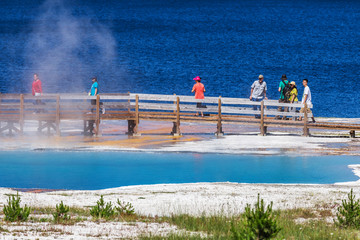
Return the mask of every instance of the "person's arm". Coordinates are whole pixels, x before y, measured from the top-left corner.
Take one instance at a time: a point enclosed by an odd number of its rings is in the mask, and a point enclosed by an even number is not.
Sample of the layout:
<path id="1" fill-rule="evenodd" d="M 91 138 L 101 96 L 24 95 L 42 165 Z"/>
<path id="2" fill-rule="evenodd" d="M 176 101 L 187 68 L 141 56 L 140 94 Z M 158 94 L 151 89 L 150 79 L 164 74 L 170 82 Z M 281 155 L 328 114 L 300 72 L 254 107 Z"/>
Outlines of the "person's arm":
<path id="1" fill-rule="evenodd" d="M 295 98 L 295 94 L 292 94 L 289 101 L 291 102 L 289 103 L 293 103 Z"/>
<path id="2" fill-rule="evenodd" d="M 264 99 L 268 99 L 266 95 L 267 89 L 267 85 L 265 81 L 264 92 Z"/>
<path id="3" fill-rule="evenodd" d="M 282 82 L 280 82 L 278 90 L 278 92 L 281 92 L 282 88 Z"/>
<path id="4" fill-rule="evenodd" d="M 40 94 L 41 96 L 43 92 L 42 89 L 42 85 L 40 79 L 38 83 L 39 87 Z"/>
<path id="5" fill-rule="evenodd" d="M 251 89 L 251 93 L 249 99 L 251 100 L 252 99 L 253 89 L 252 87 Z"/>
<path id="6" fill-rule="evenodd" d="M 94 94 L 96 97 L 98 90 L 98 88 L 95 88 L 95 92 Z"/>
<path id="7" fill-rule="evenodd" d="M 32 94 L 34 97 L 35 93 L 34 83 L 33 81 L 32 88 Z"/>
<path id="8" fill-rule="evenodd" d="M 191 92 L 193 93 L 195 90 L 195 85 L 194 85 Z"/>

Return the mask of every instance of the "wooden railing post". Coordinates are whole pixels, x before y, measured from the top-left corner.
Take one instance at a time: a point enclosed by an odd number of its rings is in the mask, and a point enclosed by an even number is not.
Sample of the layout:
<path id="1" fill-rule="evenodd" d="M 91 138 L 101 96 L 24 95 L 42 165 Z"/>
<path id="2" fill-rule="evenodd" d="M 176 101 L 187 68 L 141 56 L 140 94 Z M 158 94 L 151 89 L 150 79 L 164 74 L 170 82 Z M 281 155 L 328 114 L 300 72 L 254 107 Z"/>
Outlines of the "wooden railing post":
<path id="1" fill-rule="evenodd" d="M 128 91 L 129 96 L 128 103 L 128 110 L 130 113 L 131 109 L 131 103 L 130 96 L 130 92 Z"/>
<path id="2" fill-rule="evenodd" d="M 350 133 L 350 138 L 355 138 L 356 137 L 356 133 L 355 130 L 350 130 L 349 135 Z"/>
<path id="3" fill-rule="evenodd" d="M 216 135 L 219 136 L 223 136 L 224 132 L 223 134 L 222 125 L 222 113 L 221 109 L 222 107 L 221 96 L 219 96 L 218 103 L 218 114 L 217 129 Z"/>
<path id="4" fill-rule="evenodd" d="M 59 136 L 60 136 L 60 96 L 58 93 L 56 101 L 56 135 Z"/>
<path id="5" fill-rule="evenodd" d="M 22 94 L 20 94 L 20 117 L 19 121 L 20 127 L 20 133 L 23 134 L 24 124 L 24 95 Z"/>
<path id="6" fill-rule="evenodd" d="M 133 131 L 133 136 L 139 136 L 142 135 L 138 133 L 139 117 L 139 97 L 140 96 L 136 95 L 135 104 L 135 125 Z"/>
<path id="7" fill-rule="evenodd" d="M 1 113 L 1 108 L 2 96 L 1 98 L 2 93 L 0 91 L 0 111 Z M 1 130 L 1 118 L 0 120 L 0 128 Z M 2 131 L 0 131 L 0 132 L 1 132 Z"/>
<path id="8" fill-rule="evenodd" d="M 175 136 L 179 136 L 181 135 L 180 130 L 180 99 L 178 96 L 176 99 L 176 131 L 174 135 Z"/>
<path id="9" fill-rule="evenodd" d="M 173 123 L 173 125 L 171 133 L 174 136 L 179 136 L 181 135 L 180 130 L 180 99 L 178 96 L 174 102 L 174 103 L 176 107 L 173 112 L 174 112 L 176 119 Z M 173 95 L 176 96 L 176 94 Z"/>
<path id="10" fill-rule="evenodd" d="M 261 136 L 265 136 L 267 132 L 267 130 L 265 126 L 264 125 L 264 108 L 265 110 L 264 104 L 264 100 L 262 100 L 261 103 L 261 109 L 260 124 L 260 134 Z"/>
<path id="11" fill-rule="evenodd" d="M 303 136 L 309 137 L 307 136 L 309 136 L 308 121 L 308 116 L 307 114 L 308 108 L 306 103 L 304 103 L 304 123 Z"/>
<path id="12" fill-rule="evenodd" d="M 177 101 L 174 101 L 174 105 L 178 104 L 177 103 Z M 173 93 L 174 97 L 176 96 L 175 92 L 174 95 Z M 176 113 L 176 110 L 174 110 L 174 113 Z"/>
<path id="13" fill-rule="evenodd" d="M 100 117 L 100 95 L 97 95 L 96 98 L 96 116 L 95 123 L 96 127 L 95 125 L 96 128 L 95 133 L 97 137 L 99 134 Z"/>

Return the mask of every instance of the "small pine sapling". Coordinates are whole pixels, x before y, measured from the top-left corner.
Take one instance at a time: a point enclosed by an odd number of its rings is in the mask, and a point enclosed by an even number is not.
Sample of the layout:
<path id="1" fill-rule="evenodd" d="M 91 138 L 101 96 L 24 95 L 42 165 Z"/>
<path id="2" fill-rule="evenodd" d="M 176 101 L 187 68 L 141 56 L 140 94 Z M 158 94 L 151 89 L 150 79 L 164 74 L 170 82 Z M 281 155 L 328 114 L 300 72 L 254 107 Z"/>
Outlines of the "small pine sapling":
<path id="1" fill-rule="evenodd" d="M 8 202 L 7 200 L 7 205 L 4 206 L 3 211 L 3 212 L 5 216 L 5 221 L 12 221 L 10 222 L 19 221 L 26 221 L 30 213 L 30 207 L 27 207 L 26 203 L 23 209 L 20 206 L 21 199 L 18 193 L 18 191 L 16 197 L 14 196 L 9 197 Z"/>
<path id="2" fill-rule="evenodd" d="M 348 195 L 348 202 L 346 199 L 342 200 L 342 205 L 338 207 L 338 213 L 336 214 L 337 218 L 337 220 L 336 224 L 341 227 L 351 227 L 359 229 L 360 227 L 360 204 L 359 199 L 355 200 L 355 195 L 353 194 L 353 190 L 352 188 L 350 192 Z"/>
<path id="3" fill-rule="evenodd" d="M 260 194 L 258 194 L 258 198 L 254 209 L 251 209 L 251 207 L 248 203 L 246 207 L 245 206 L 245 211 L 243 221 L 241 222 L 241 226 L 236 227 L 234 223 L 232 223 L 231 230 L 233 234 L 233 239 L 258 240 L 269 239 L 275 237 L 281 229 L 278 225 L 275 217 L 272 212 L 272 201 L 266 208 L 263 199 L 260 200 Z"/>
<path id="4" fill-rule="evenodd" d="M 91 208 L 90 213 L 91 216 L 95 218 L 103 218 L 107 219 L 113 217 L 115 213 L 115 212 L 112 206 L 111 202 L 107 203 L 105 203 L 102 194 L 100 200 L 97 201 L 97 205 Z"/>
<path id="5" fill-rule="evenodd" d="M 117 200 L 118 206 L 116 208 L 117 212 L 121 215 L 133 215 L 135 212 L 134 208 L 130 202 L 120 201 L 118 198 Z"/>
<path id="6" fill-rule="evenodd" d="M 54 221 L 56 222 L 65 221 L 70 219 L 70 216 L 66 214 L 69 212 L 69 206 L 64 205 L 62 200 L 61 203 L 56 205 L 56 211 L 57 212 L 53 213 Z"/>

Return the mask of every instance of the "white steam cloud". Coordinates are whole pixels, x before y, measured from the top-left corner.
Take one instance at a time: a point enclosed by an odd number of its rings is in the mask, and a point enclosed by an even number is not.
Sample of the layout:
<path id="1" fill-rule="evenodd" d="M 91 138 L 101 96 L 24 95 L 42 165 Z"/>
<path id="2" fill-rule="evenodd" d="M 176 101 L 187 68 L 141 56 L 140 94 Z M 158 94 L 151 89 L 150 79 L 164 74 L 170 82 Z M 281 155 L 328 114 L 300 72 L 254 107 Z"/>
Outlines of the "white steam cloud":
<path id="1" fill-rule="evenodd" d="M 47 0 L 36 13 L 36 17 L 27 43 L 25 52 L 26 56 L 26 63 L 29 68 L 25 75 L 27 79 L 32 79 L 32 73 L 38 72 L 43 83 L 43 87 L 46 92 L 84 92 L 90 87 L 91 83 L 90 78 L 97 75 L 101 86 L 105 79 L 115 75 L 119 70 L 115 70 L 116 60 L 116 42 L 109 28 L 100 23 L 85 12 L 89 9 L 76 9 L 71 7 L 61 0 Z"/>

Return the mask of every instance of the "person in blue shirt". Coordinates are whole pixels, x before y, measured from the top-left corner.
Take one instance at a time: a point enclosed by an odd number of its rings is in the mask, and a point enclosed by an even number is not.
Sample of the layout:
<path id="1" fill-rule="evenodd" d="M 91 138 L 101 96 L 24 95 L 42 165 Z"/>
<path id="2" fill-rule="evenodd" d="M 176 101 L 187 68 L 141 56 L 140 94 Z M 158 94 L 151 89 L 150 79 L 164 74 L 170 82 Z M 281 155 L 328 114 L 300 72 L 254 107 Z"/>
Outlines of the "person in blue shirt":
<path id="1" fill-rule="evenodd" d="M 99 94 L 99 85 L 97 81 L 97 79 L 98 78 L 94 77 L 92 79 L 92 84 L 91 88 L 89 92 L 89 96 L 95 96 Z M 92 105 L 96 105 L 96 99 L 92 99 L 91 102 Z M 103 107 L 100 108 L 102 114 L 105 114 L 105 108 Z M 104 103 L 100 102 L 100 106 L 104 105 L 102 104 Z"/>
<path id="2" fill-rule="evenodd" d="M 99 85 L 97 81 L 97 79 L 98 78 L 94 77 L 92 79 L 92 85 L 91 87 L 88 95 L 91 96 L 95 96 L 99 94 Z M 96 105 L 96 99 L 92 99 L 91 102 L 92 105 Z"/>
<path id="3" fill-rule="evenodd" d="M 92 79 L 92 84 L 91 88 L 89 92 L 89 96 L 96 96 L 99 92 L 98 88 L 99 86 L 98 81 L 97 83 L 97 79 L 98 78 L 94 77 Z"/>
<path id="4" fill-rule="evenodd" d="M 92 85 L 88 94 L 90 96 L 95 96 L 99 94 L 99 85 L 96 77 L 93 77 L 92 80 Z M 91 120 L 89 121 L 90 129 L 90 134 L 93 135 L 94 133 L 97 134 L 97 129 L 94 128 L 94 126 L 95 120 Z M 96 105 L 96 99 L 91 99 L 91 105 Z M 91 109 L 91 113 L 93 113 L 97 110 L 93 108 Z M 106 112 L 104 110 L 106 109 L 100 109 L 102 113 Z M 101 105 L 102 105 L 102 103 L 98 103 Z"/>

